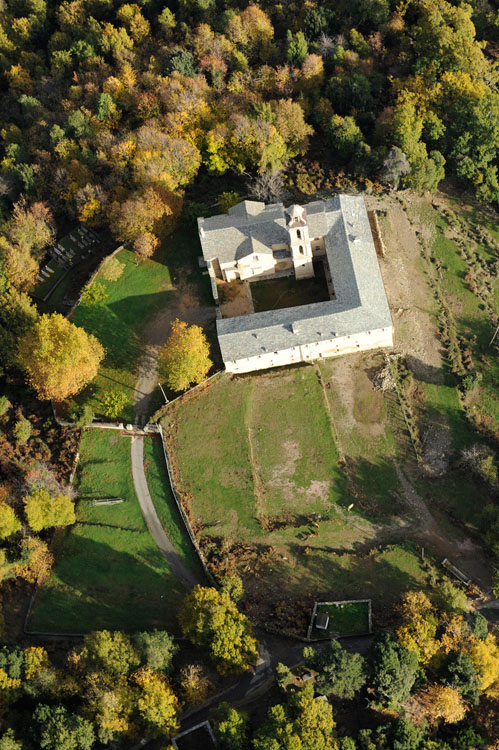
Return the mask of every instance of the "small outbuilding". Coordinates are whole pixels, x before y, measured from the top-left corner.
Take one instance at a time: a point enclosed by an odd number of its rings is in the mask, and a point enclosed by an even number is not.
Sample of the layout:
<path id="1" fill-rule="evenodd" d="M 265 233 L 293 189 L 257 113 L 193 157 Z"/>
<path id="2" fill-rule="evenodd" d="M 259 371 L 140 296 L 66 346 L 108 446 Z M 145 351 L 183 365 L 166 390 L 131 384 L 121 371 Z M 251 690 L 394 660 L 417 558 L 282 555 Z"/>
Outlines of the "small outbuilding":
<path id="1" fill-rule="evenodd" d="M 317 629 L 323 630 L 327 630 L 329 625 L 329 619 L 330 619 L 328 614 L 323 612 L 316 613 L 316 620 L 315 625 Z"/>

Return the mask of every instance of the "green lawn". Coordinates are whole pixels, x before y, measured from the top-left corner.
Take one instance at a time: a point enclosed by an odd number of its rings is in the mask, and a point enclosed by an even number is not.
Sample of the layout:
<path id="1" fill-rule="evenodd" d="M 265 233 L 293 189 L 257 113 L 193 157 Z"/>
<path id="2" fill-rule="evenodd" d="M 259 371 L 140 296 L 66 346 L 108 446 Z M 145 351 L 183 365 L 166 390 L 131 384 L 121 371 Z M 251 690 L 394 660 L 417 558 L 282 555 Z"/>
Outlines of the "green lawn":
<path id="1" fill-rule="evenodd" d="M 105 286 L 108 295 L 103 304 L 90 304 L 82 302 L 75 310 L 72 321 L 97 337 L 105 347 L 106 355 L 98 375 L 92 382 L 75 400 L 79 403 L 89 403 L 98 416 L 102 416 L 103 397 L 107 390 L 117 390 L 126 394 L 126 403 L 120 418 L 128 422 L 133 422 L 133 397 L 136 378 L 136 368 L 142 352 L 140 337 L 141 327 L 155 312 L 168 305 L 173 293 L 169 268 L 164 264 L 162 256 L 136 264 L 135 255 L 127 250 L 122 250 L 116 257 L 124 266 L 124 271 L 117 281 L 107 281 L 98 276 L 96 280 Z"/>
<path id="2" fill-rule="evenodd" d="M 184 561 L 201 580 L 203 573 L 197 554 L 186 532 L 184 524 L 172 495 L 164 457 L 163 448 L 159 437 L 144 441 L 144 465 L 149 491 L 162 525 L 170 540 L 174 545 Z"/>
<path id="3" fill-rule="evenodd" d="M 383 394 L 370 402 L 364 382 L 358 385 L 364 427 L 355 440 L 351 438 L 342 414 L 334 411 L 342 396 L 333 397 L 330 402 L 346 461 L 342 459 L 326 407 L 325 394 L 334 389 L 322 387 L 316 366 L 309 365 L 245 377 L 224 377 L 196 397 L 172 407 L 163 423 L 180 476 L 179 488 L 200 528 L 200 537 L 210 537 L 251 550 L 255 560 L 239 567 L 249 591 L 263 586 L 269 597 L 298 597 L 313 591 L 325 599 L 371 598 L 390 604 L 403 589 L 427 586 L 428 574 L 413 545 L 394 543 L 387 530 L 384 542 L 368 553 L 384 524 L 397 520 L 410 521 L 407 507 L 397 500 L 398 482 L 392 460 L 396 455 L 395 440 Z M 326 363 L 331 376 L 333 363 Z M 369 434 L 378 435 L 369 444 Z"/>
<path id="4" fill-rule="evenodd" d="M 104 628 L 132 631 L 157 627 L 175 630 L 177 611 L 185 592 L 172 574 L 147 529 L 134 491 L 130 463 L 130 438 L 106 431 L 92 430 L 83 433 L 76 479 L 79 496 L 76 525 L 60 535 L 53 574 L 37 594 L 35 606 L 29 625 L 30 630 L 81 633 Z M 185 558 L 191 560 L 181 540 L 180 528 L 173 516 L 165 526 L 169 532 L 177 525 L 173 541 Z M 124 503 L 108 506 L 92 506 L 92 499 L 104 497 L 124 498 Z M 150 477 L 159 472 L 159 455 L 149 450 L 151 464 L 148 470 Z M 156 502 L 166 505 L 167 499 L 157 497 L 157 488 L 154 482 L 151 490 Z M 168 514 L 164 507 L 162 518 Z"/>
<path id="5" fill-rule="evenodd" d="M 361 602 L 333 603 L 318 605 L 316 612 L 329 614 L 329 619 L 328 631 L 331 635 L 338 636 L 342 636 L 361 635 L 370 632 L 369 623 L 369 604 L 366 600 Z M 318 629 L 314 625 L 312 632 L 315 637 L 326 632 Z"/>

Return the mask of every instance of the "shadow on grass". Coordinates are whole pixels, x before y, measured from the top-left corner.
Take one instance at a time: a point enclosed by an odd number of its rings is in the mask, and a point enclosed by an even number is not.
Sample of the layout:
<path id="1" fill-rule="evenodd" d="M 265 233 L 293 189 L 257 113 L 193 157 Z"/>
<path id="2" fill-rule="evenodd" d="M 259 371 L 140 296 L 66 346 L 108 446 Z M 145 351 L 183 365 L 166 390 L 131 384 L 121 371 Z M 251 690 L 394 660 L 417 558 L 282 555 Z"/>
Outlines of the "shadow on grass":
<path id="1" fill-rule="evenodd" d="M 332 550 L 309 548 L 292 544 L 290 550 L 294 557 L 295 562 L 292 569 L 282 561 L 273 558 L 271 571 L 262 571 L 262 589 L 266 589 L 265 582 L 266 576 L 274 582 L 280 581 L 280 588 L 273 598 L 301 597 L 305 594 L 318 601 L 372 598 L 374 607 L 379 611 L 381 606 L 390 607 L 399 599 L 401 592 L 411 589 L 421 589 L 426 587 L 428 574 L 418 556 L 414 547 L 409 543 L 401 545 L 392 545 L 374 548 L 370 553 L 363 554 L 347 551 L 336 553 Z M 265 597 L 271 598 L 270 593 L 266 592 Z"/>
<path id="2" fill-rule="evenodd" d="M 113 531 L 113 540 L 116 545 L 127 549 L 114 548 L 107 544 L 85 537 L 86 533 L 98 534 L 99 530 L 76 529 L 68 533 L 51 577 L 38 592 L 33 613 L 27 628 L 32 630 L 82 633 L 100 629 L 121 629 L 129 631 L 155 628 L 176 628 L 176 616 L 184 591 L 167 568 L 161 555 L 156 549 L 144 547 L 144 534 L 137 532 L 131 533 L 118 528 Z M 135 555 L 129 551 L 136 548 Z"/>
<path id="3" fill-rule="evenodd" d="M 117 368 L 128 367 L 132 368 L 141 353 L 141 346 L 136 332 L 144 322 L 158 310 L 167 306 L 174 292 L 164 291 L 154 294 L 129 296 L 125 299 L 100 305 L 81 303 L 73 317 L 73 322 L 85 328 L 87 332 L 96 336 L 106 349 L 104 364 L 109 367 Z"/>

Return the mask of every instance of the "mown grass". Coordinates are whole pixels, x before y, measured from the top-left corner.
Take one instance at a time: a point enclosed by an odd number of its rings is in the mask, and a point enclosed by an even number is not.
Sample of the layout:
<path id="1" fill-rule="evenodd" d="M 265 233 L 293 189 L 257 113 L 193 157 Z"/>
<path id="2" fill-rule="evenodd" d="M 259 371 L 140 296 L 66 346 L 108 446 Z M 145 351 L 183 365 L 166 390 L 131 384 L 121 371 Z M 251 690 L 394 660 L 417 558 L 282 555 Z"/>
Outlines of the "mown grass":
<path id="1" fill-rule="evenodd" d="M 317 613 L 325 613 L 329 615 L 328 633 L 340 636 L 361 635 L 369 632 L 369 606 L 368 602 L 347 603 L 341 604 L 322 604 L 317 607 Z M 314 627 L 314 635 L 318 635 L 321 631 Z"/>
<path id="2" fill-rule="evenodd" d="M 51 576 L 38 592 L 34 609 L 29 625 L 30 630 L 80 633 L 105 628 L 132 631 L 157 627 L 175 630 L 177 626 L 175 614 L 185 593 L 157 548 L 146 526 L 134 491 L 130 463 L 130 439 L 104 431 L 92 430 L 83 433 L 76 482 L 80 498 L 77 505 L 77 524 L 60 535 L 54 568 Z M 116 505 L 93 506 L 92 498 L 122 498 L 124 502 Z"/>
<path id="3" fill-rule="evenodd" d="M 204 575 L 196 552 L 189 538 L 172 494 L 166 468 L 162 445 L 159 439 L 144 440 L 144 465 L 149 491 L 162 525 L 167 535 L 185 562 L 200 579 Z"/>
<path id="4" fill-rule="evenodd" d="M 143 261 L 137 265 L 134 254 L 127 250 L 123 250 L 115 256 L 124 266 L 122 275 L 115 281 L 105 281 L 100 273 L 95 280 L 105 287 L 108 297 L 100 304 L 81 303 L 76 309 L 72 317 L 72 321 L 97 337 L 104 347 L 106 354 L 97 376 L 87 388 L 74 400 L 78 403 L 89 404 L 97 416 L 103 416 L 103 398 L 108 390 L 123 392 L 127 401 L 118 419 L 133 423 L 133 397 L 136 378 L 136 369 L 142 353 L 140 331 L 145 322 L 157 311 L 168 305 L 173 293 L 173 288 L 168 267 L 164 263 L 161 253 L 154 259 Z"/>

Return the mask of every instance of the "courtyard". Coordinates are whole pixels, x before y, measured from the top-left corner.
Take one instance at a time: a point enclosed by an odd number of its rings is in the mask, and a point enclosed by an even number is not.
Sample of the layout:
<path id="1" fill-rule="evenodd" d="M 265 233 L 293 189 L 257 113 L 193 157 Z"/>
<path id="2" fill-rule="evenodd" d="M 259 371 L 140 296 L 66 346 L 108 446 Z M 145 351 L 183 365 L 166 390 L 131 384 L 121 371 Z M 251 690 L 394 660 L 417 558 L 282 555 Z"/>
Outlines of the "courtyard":
<path id="1" fill-rule="evenodd" d="M 330 299 L 324 265 L 325 261 L 315 261 L 314 266 L 314 278 L 296 280 L 294 274 L 278 278 L 260 281 L 254 281 L 249 284 L 255 312 L 260 312 L 303 305 L 312 304 Z"/>

